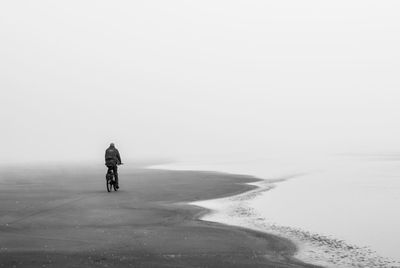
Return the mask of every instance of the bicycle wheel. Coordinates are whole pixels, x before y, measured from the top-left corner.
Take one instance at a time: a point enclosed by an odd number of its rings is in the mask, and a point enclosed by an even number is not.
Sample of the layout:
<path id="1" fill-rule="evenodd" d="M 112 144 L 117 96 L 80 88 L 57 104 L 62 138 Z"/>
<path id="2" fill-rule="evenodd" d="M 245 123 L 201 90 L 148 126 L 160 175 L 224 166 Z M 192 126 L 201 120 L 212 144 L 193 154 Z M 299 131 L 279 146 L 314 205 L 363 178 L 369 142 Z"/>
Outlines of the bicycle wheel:
<path id="1" fill-rule="evenodd" d="M 112 176 L 111 174 L 107 174 L 106 177 L 106 187 L 108 192 L 110 192 L 112 189 L 113 179 L 112 181 Z"/>
<path id="2" fill-rule="evenodd" d="M 112 188 L 112 180 L 107 180 L 107 191 L 110 192 L 111 192 Z"/>
<path id="3" fill-rule="evenodd" d="M 117 182 L 113 181 L 113 187 L 114 191 L 115 191 L 119 190 L 116 188 L 116 183 Z"/>

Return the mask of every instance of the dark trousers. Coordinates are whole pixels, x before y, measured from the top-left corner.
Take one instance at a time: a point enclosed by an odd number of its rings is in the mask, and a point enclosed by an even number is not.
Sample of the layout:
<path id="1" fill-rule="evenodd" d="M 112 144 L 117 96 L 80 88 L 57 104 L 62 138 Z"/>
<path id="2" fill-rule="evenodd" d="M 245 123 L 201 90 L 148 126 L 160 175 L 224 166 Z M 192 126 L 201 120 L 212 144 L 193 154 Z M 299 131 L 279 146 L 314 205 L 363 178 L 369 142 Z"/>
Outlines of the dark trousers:
<path id="1" fill-rule="evenodd" d="M 117 186 L 118 184 L 118 170 L 117 172 L 118 168 L 117 165 L 113 165 L 111 166 L 107 166 L 108 168 L 108 172 L 112 171 L 111 170 L 113 171 L 116 183 Z"/>

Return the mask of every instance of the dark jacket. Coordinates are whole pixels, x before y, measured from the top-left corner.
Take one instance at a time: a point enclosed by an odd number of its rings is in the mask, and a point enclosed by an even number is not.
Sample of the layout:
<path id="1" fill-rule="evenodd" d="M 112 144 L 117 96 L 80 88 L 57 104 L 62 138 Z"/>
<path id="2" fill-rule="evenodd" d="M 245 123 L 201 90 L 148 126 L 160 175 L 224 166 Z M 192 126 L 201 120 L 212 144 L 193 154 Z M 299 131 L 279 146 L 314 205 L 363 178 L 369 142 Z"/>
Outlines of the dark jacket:
<path id="1" fill-rule="evenodd" d="M 121 164 L 121 158 L 119 152 L 114 146 L 110 146 L 110 147 L 106 149 L 105 154 L 105 161 L 107 166 Z"/>

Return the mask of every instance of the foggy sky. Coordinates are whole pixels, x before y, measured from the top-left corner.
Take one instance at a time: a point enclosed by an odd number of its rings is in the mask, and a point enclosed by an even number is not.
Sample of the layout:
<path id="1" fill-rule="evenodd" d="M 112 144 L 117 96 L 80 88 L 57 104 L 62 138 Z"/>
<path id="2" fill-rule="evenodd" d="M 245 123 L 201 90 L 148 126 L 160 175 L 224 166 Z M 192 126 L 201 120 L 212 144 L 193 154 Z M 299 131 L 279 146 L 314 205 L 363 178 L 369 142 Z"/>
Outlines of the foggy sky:
<path id="1" fill-rule="evenodd" d="M 400 1 L 248 1 L 80 1 L 1 1 L 0 8 L 0 81 L 1 162 L 70 161 L 102 161 L 103 151 L 109 142 L 115 142 L 124 158 L 157 157 L 183 158 L 189 155 L 226 154 L 251 154 L 255 152 L 309 151 L 314 150 L 345 152 L 365 150 L 400 150 L 400 79 Z"/>

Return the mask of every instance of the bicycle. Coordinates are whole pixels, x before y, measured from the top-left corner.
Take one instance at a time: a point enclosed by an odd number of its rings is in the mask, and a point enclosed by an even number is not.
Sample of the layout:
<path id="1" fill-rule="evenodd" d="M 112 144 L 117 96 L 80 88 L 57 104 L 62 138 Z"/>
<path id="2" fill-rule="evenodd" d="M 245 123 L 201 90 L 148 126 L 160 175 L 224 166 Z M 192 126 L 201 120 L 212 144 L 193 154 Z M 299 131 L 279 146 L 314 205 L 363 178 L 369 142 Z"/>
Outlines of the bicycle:
<path id="1" fill-rule="evenodd" d="M 106 174 L 106 187 L 108 192 L 111 192 L 113 188 L 115 192 L 116 191 L 118 190 L 115 179 L 115 175 L 112 169 L 108 169 L 107 173 Z M 123 163 L 119 164 L 122 165 L 122 164 Z"/>

